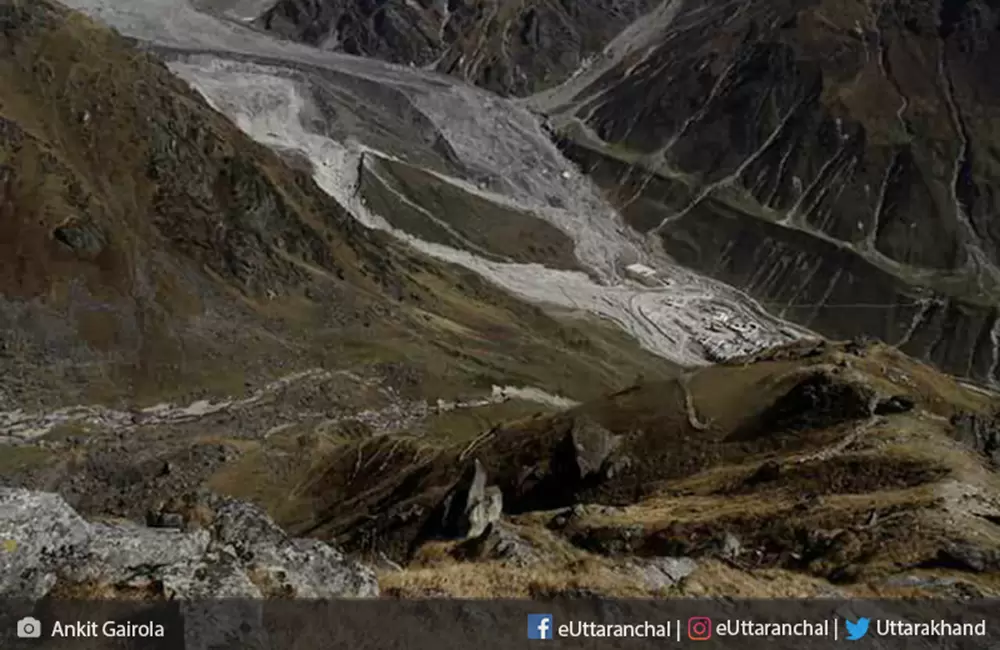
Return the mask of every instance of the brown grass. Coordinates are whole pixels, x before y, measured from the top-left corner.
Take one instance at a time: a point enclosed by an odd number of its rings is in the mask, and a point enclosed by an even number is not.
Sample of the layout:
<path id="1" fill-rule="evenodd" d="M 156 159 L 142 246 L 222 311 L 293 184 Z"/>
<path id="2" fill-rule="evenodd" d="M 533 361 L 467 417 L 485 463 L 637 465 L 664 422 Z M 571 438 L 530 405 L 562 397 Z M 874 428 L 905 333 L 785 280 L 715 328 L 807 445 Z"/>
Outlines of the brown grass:
<path id="1" fill-rule="evenodd" d="M 279 367 L 292 371 L 308 364 L 369 364 L 389 359 L 423 370 L 427 392 L 434 398 L 479 391 L 493 383 L 531 384 L 585 399 L 625 384 L 639 373 L 664 377 L 675 369 L 604 323 L 560 321 L 506 294 L 472 274 L 422 258 L 383 235 L 363 230 L 301 171 L 288 166 L 279 154 L 253 142 L 157 61 L 85 17 L 42 0 L 13 9 L 20 26 L 0 37 L 0 84 L 5 98 L 0 113 L 11 135 L 0 146 L 0 162 L 14 172 L 0 192 L 0 257 L 19 262 L 0 267 L 0 290 L 7 298 L 42 298 L 49 318 L 61 318 L 73 333 L 63 345 L 96 358 L 94 374 L 113 378 L 88 391 L 89 379 L 77 390 L 107 403 L 123 398 L 142 403 L 179 399 L 202 388 L 217 396 L 269 378 L 268 372 Z M 55 240 L 53 229 L 68 225 L 95 229 L 107 241 L 91 256 Z M 56 398 L 70 380 L 47 367 L 48 346 L 30 374 Z M 458 196 L 444 195 L 459 212 Z M 339 354 L 350 346 L 357 356 Z M 365 337 L 367 345 L 348 345 Z"/>
<path id="2" fill-rule="evenodd" d="M 57 459 L 52 452 L 43 448 L 24 446 L 4 446 L 0 458 L 0 475 L 12 475 L 29 470 L 42 467 Z"/>
<path id="3" fill-rule="evenodd" d="M 650 589 L 633 576 L 611 562 L 600 558 L 586 558 L 573 562 L 528 568 L 515 568 L 496 562 L 459 563 L 427 569 L 411 569 L 400 572 L 384 572 L 378 577 L 384 596 L 394 598 L 417 598 L 431 596 L 462 598 L 529 598 L 549 595 L 574 590 L 582 590 L 604 594 L 609 597 L 636 598 L 660 595 L 658 591 Z"/>

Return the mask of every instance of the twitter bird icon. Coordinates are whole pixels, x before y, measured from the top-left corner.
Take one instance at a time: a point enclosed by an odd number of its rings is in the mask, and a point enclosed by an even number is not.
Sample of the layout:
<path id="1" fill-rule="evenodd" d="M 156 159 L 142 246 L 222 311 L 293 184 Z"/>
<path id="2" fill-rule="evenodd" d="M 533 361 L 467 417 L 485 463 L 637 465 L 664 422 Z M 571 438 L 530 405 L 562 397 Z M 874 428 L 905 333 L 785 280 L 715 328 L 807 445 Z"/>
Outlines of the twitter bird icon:
<path id="1" fill-rule="evenodd" d="M 869 619 L 863 617 L 854 622 L 845 618 L 845 623 L 847 631 L 847 640 L 858 640 L 862 638 L 867 634 L 869 627 Z"/>

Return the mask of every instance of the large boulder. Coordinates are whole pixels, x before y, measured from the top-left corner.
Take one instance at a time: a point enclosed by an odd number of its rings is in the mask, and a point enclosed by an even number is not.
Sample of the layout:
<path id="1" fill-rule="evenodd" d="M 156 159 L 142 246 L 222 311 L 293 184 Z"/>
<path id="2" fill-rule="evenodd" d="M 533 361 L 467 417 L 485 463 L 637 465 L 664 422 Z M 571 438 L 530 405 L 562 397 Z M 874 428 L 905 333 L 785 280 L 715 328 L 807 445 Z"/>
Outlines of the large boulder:
<path id="1" fill-rule="evenodd" d="M 582 482 L 594 478 L 602 479 L 609 468 L 612 455 L 618 449 L 621 439 L 591 418 L 584 416 L 577 416 L 574 420 L 561 448 L 557 452 L 554 465 L 564 465 L 568 473 L 565 479 L 575 482 Z"/>
<path id="2" fill-rule="evenodd" d="M 91 525 L 80 517 L 62 498 L 54 494 L 32 492 L 20 489 L 0 489 L 0 597 L 35 600 L 43 597 L 57 582 L 59 571 L 85 553 L 93 533 Z"/>
<path id="3" fill-rule="evenodd" d="M 427 533 L 426 537 L 453 539 L 474 539 L 484 534 L 491 524 L 499 520 L 503 509 L 503 498 L 499 487 L 487 485 L 487 473 L 479 460 L 475 459 L 465 470 L 460 478 L 443 499 L 436 514 L 431 520 L 431 528 Z"/>
<path id="4" fill-rule="evenodd" d="M 220 543 L 232 546 L 255 582 L 268 595 L 302 598 L 373 597 L 378 595 L 377 578 L 371 569 L 348 559 L 340 552 L 321 541 L 309 539 L 291 539 L 258 507 L 231 499 L 217 509 L 213 529 L 215 538 Z"/>
<path id="5" fill-rule="evenodd" d="M 210 527 L 186 531 L 141 526 L 130 522 L 86 522 L 58 495 L 0 487 L 0 597 L 40 600 L 58 584 L 67 586 L 98 585 L 102 592 L 143 588 L 172 599 L 185 600 L 281 596 L 311 599 L 378 596 L 378 586 L 373 570 L 347 559 L 342 553 L 320 540 L 290 538 L 260 508 L 234 500 L 217 501 Z"/>

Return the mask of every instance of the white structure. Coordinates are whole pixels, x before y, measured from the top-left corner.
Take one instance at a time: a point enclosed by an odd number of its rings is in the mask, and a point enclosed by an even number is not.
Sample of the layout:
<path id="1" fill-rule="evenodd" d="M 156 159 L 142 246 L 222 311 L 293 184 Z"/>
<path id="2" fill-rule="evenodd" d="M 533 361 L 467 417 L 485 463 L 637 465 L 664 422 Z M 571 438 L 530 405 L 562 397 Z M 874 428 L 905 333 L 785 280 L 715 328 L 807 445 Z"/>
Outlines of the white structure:
<path id="1" fill-rule="evenodd" d="M 647 285 L 653 285 L 658 284 L 657 272 L 653 269 L 643 264 L 636 263 L 627 266 L 625 270 L 627 275 L 632 279 Z"/>

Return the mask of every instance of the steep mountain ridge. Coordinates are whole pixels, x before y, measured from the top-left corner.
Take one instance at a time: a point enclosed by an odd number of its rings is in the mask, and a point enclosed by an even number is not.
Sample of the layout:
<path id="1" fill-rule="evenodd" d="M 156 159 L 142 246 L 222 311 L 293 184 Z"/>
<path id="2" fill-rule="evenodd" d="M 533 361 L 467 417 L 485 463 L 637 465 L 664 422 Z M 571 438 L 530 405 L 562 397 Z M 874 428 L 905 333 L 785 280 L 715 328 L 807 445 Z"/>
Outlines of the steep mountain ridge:
<path id="1" fill-rule="evenodd" d="M 232 397 L 263 379 L 322 364 L 346 367 L 406 362 L 414 373 L 429 370 L 427 389 L 447 398 L 462 390 L 489 391 L 488 375 L 535 384 L 529 365 L 560 349 L 573 352 L 541 372 L 574 366 L 588 356 L 595 365 L 582 390 L 594 390 L 620 360 L 631 355 L 640 366 L 629 367 L 610 386 L 642 369 L 667 368 L 600 323 L 565 325 L 457 270 L 416 255 L 385 235 L 364 228 L 304 172 L 290 169 L 278 154 L 251 141 L 159 62 L 86 18 L 48 3 L 6 3 L 2 7 L 5 24 L 0 80 L 2 94 L 4 175 L 2 265 L 3 394 L 11 405 L 29 409 L 41 404 L 128 400 L 148 403 L 206 390 Z M 468 345 L 481 351 L 475 360 L 457 351 Z M 621 343 L 624 356 L 606 354 Z"/>
<path id="2" fill-rule="evenodd" d="M 565 152 L 601 185 L 632 227 L 660 245 L 677 262 L 748 292 L 771 311 L 830 337 L 877 336 L 958 375 L 990 385 L 998 378 L 1000 249 L 993 217 L 998 211 L 997 83 L 990 71 L 997 47 L 998 7 L 991 1 L 940 0 L 932 3 L 819 0 L 778 0 L 774 2 L 667 0 L 634 8 L 646 13 L 611 32 L 594 31 L 606 45 L 559 84 L 541 72 L 524 104 L 549 118 Z M 333 2 L 304 5 L 287 0 L 268 12 L 258 25 L 314 43 L 341 9 Z M 449 42 L 471 38 L 487 52 L 483 59 L 505 58 L 488 25 L 473 26 Z M 389 40 L 364 54 L 396 61 Z M 492 89 L 496 84 L 455 69 L 437 68 Z M 553 46 L 522 42 L 544 61 Z M 393 14 L 390 4 L 372 8 Z"/>
<path id="3" fill-rule="evenodd" d="M 503 95 L 525 95 L 565 80 L 619 32 L 639 18 L 655 4 L 652 0 L 602 0 L 598 2 L 553 2 L 497 0 L 423 0 L 414 3 L 401 0 L 372 0 L 360 3 L 338 0 L 280 0 L 262 14 L 255 24 L 275 34 L 290 37 L 317 47 L 422 67 L 452 75 Z"/>
<path id="4" fill-rule="evenodd" d="M 655 46 L 636 46 L 612 62 L 532 100 L 536 108 L 550 114 L 564 137 L 564 148 L 616 197 L 632 226 L 661 240 L 666 252 L 683 264 L 747 290 L 773 310 L 834 338 L 874 335 L 957 374 L 991 385 L 997 378 L 998 243 L 992 217 L 997 212 L 996 79 L 986 71 L 997 50 L 1000 16 L 993 3 L 944 1 L 935 3 L 736 2 L 712 4 L 672 2 L 673 14 Z"/>

